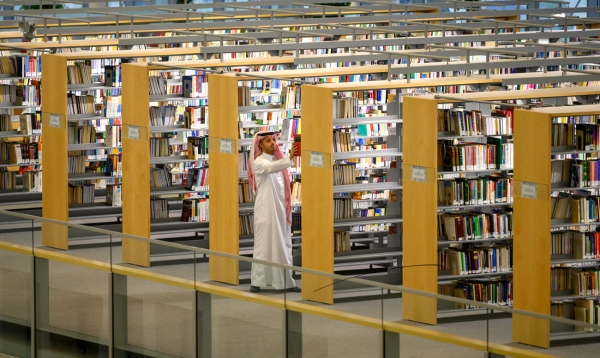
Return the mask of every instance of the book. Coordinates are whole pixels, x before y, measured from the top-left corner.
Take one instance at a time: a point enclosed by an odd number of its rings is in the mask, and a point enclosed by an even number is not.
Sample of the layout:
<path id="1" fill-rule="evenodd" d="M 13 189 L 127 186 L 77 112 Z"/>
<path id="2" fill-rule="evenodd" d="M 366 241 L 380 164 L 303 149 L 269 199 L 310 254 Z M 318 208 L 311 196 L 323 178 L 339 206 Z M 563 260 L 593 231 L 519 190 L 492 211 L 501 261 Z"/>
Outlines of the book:
<path id="1" fill-rule="evenodd" d="M 296 134 L 294 137 L 294 145 L 297 149 L 297 156 L 301 156 L 301 136 L 300 134 Z"/>

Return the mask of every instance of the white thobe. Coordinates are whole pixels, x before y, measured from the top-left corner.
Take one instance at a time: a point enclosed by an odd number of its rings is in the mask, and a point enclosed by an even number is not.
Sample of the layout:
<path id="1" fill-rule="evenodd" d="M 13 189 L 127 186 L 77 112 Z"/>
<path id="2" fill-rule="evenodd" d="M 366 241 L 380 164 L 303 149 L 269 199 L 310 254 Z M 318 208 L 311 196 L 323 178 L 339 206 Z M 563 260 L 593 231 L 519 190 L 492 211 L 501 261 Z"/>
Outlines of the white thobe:
<path id="1" fill-rule="evenodd" d="M 257 190 L 255 200 L 254 223 L 254 258 L 281 264 L 292 265 L 291 225 L 287 222 L 284 180 L 282 171 L 294 165 L 288 156 L 276 161 L 273 156 L 263 153 L 254 162 L 253 166 Z M 253 263 L 251 271 L 251 285 L 259 287 L 271 286 L 276 289 L 292 288 L 296 285 L 291 275 L 291 271 L 271 266 Z"/>

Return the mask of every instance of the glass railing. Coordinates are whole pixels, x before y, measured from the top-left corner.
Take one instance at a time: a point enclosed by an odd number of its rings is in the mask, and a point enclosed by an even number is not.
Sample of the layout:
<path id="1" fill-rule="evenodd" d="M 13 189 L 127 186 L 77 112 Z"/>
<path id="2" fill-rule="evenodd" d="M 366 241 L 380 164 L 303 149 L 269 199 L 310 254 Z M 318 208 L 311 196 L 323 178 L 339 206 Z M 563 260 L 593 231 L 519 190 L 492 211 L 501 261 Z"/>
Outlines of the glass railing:
<path id="1" fill-rule="evenodd" d="M 68 224 L 0 210 L 0 353 L 17 357 L 53 356 L 94 357 L 481 357 L 483 351 L 492 356 L 540 357 L 563 356 L 591 357 L 598 352 L 597 342 L 587 346 L 539 348 L 558 338 L 552 331 L 561 330 L 562 337 L 598 339 L 599 325 L 512 309 L 508 306 L 478 302 L 380 283 L 366 279 L 325 273 L 209 251 L 202 235 L 180 233 L 177 237 L 139 238 L 100 228 L 119 228 L 121 223 Z M 296 283 L 304 291 L 262 289 L 259 293 L 250 293 L 249 269 L 252 264 L 261 264 L 266 272 L 281 274 L 282 270 L 290 270 Z M 139 244 L 133 255 L 150 255 L 150 267 L 143 267 L 122 263 L 123 239 Z M 47 233 L 68 233 L 69 251 L 53 249 L 42 243 L 63 238 Z M 334 304 L 314 303 L 315 293 L 334 287 Z M 308 278 L 318 277 L 321 284 L 309 289 Z M 282 275 L 281 287 L 292 287 L 287 275 Z M 238 285 L 220 283 L 213 279 L 220 274 L 219 281 L 240 280 Z M 574 311 L 598 314 L 593 306 Z M 353 289 L 338 289 L 342 283 L 352 282 Z M 236 270 L 233 278 L 222 276 L 232 267 Z M 517 344 L 515 339 L 532 345 Z M 437 325 L 422 324 L 433 320 Z"/>

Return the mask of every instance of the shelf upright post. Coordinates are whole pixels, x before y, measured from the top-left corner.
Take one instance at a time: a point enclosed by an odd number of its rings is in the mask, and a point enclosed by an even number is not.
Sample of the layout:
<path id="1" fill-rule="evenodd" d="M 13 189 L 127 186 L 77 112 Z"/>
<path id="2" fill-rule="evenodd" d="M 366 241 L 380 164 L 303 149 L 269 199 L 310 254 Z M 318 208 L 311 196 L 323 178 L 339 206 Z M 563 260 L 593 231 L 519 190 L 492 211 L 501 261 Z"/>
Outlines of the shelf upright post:
<path id="1" fill-rule="evenodd" d="M 122 167 L 122 197 L 123 233 L 150 238 L 150 189 L 149 108 L 149 67 L 145 64 L 122 64 L 122 122 L 123 126 L 122 145 L 123 150 Z M 122 262 L 146 267 L 150 267 L 150 244 L 138 240 L 122 238 Z"/>
<path id="2" fill-rule="evenodd" d="M 45 190 L 42 196 L 42 214 L 44 218 L 67 222 L 69 221 L 68 198 L 68 172 L 67 97 L 67 58 L 59 55 L 42 54 L 42 70 L 44 74 L 44 85 L 41 90 L 44 104 L 42 110 L 43 136 L 43 143 L 47 153 L 51 151 L 54 155 L 45 155 L 43 160 L 44 166 L 42 180 L 42 186 Z M 68 250 L 68 226 L 42 222 L 42 245 L 64 250 Z"/>
<path id="3" fill-rule="evenodd" d="M 208 74 L 209 123 L 209 167 L 210 177 L 217 179 L 210 182 L 210 203 L 209 207 L 210 221 L 209 230 L 210 235 L 209 246 L 210 250 L 236 255 L 239 255 L 239 212 L 238 189 L 238 79 L 234 74 Z M 239 285 L 239 261 L 211 255 L 209 259 L 209 279 L 234 285 Z"/>
<path id="4" fill-rule="evenodd" d="M 301 90 L 302 116 L 302 151 L 301 156 L 302 178 L 302 267 L 332 273 L 334 272 L 334 256 L 333 233 L 334 216 L 333 199 L 333 90 L 315 85 L 303 85 Z M 333 280 L 329 278 L 306 274 L 302 274 L 302 298 L 313 301 L 329 304 L 333 304 Z"/>
<path id="5" fill-rule="evenodd" d="M 403 98 L 403 167 L 402 174 L 403 192 L 402 196 L 403 214 L 403 286 L 409 288 L 437 294 L 437 273 L 438 269 L 437 256 L 437 162 L 437 100 L 408 96 Z M 412 294 L 403 294 L 402 315 L 404 319 L 430 324 L 437 324 L 437 300 Z"/>
<path id="6" fill-rule="evenodd" d="M 550 315 L 550 294 L 551 286 L 549 273 L 551 262 L 550 232 L 551 228 L 550 196 L 543 198 L 542 186 L 551 187 L 551 121 L 552 115 L 531 110 L 516 109 L 514 121 L 514 180 L 515 184 L 514 211 L 513 269 L 514 273 L 514 308 L 547 315 Z M 513 315 L 512 325 L 514 341 L 540 347 L 549 348 L 550 338 L 550 321 L 517 315 Z M 538 199 L 524 198 L 520 194 L 522 182 L 536 183 Z"/>

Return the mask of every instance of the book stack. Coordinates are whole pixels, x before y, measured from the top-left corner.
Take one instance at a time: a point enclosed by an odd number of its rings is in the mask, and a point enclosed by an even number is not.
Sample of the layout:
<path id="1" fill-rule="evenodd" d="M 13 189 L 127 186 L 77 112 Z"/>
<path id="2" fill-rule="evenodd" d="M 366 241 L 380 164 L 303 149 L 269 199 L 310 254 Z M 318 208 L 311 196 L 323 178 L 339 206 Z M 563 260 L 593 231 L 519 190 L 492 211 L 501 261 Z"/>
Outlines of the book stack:
<path id="1" fill-rule="evenodd" d="M 151 212 L 150 219 L 167 219 L 169 216 L 169 205 L 167 199 L 150 199 L 150 214 Z"/>
<path id="2" fill-rule="evenodd" d="M 196 199 L 184 200 L 182 210 L 181 221 L 192 222 L 209 222 L 209 198 L 198 198 Z"/>
<path id="3" fill-rule="evenodd" d="M 0 190 L 12 190 L 16 189 L 16 172 L 15 172 L 4 170 L 0 171 Z"/>
<path id="4" fill-rule="evenodd" d="M 122 188 L 121 184 L 110 184 L 106 186 L 106 205 L 115 207 L 119 207 L 122 206 Z"/>
<path id="5" fill-rule="evenodd" d="M 42 171 L 27 171 L 23 173 L 23 192 L 42 192 Z"/>
<path id="6" fill-rule="evenodd" d="M 254 233 L 253 229 L 254 225 L 254 214 L 250 213 L 239 214 L 239 221 L 240 219 L 239 228 L 240 228 L 239 233 L 241 235 L 253 235 Z"/>

